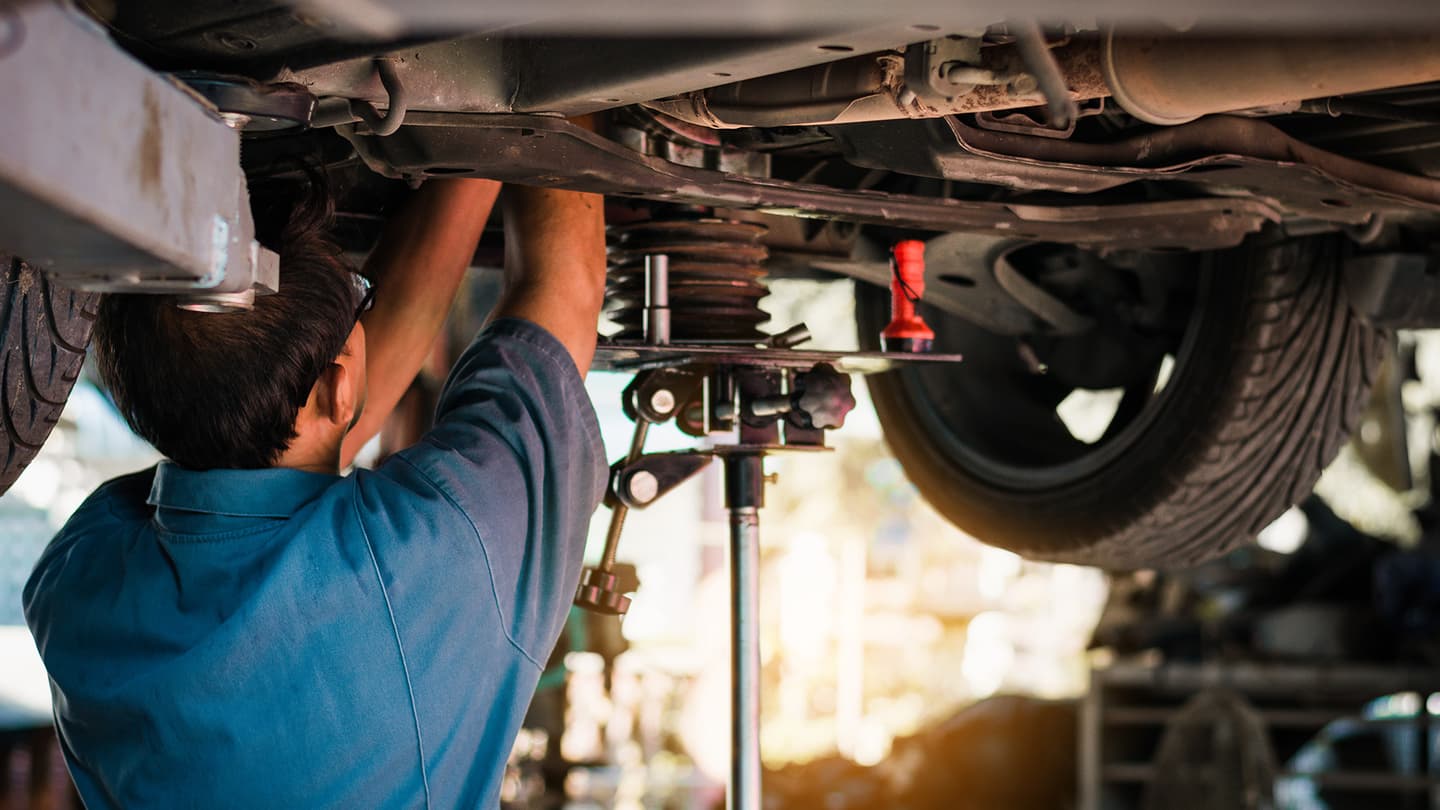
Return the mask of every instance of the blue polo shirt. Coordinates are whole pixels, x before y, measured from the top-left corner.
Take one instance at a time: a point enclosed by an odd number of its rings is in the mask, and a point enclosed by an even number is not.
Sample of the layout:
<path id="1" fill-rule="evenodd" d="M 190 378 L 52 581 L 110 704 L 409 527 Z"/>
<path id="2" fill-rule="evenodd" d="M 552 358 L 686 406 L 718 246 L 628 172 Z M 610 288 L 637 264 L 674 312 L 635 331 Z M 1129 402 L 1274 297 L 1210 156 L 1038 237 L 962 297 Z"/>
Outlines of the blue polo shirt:
<path id="1" fill-rule="evenodd" d="M 442 394 L 434 429 L 376 469 L 342 477 L 287 469 L 190 471 L 169 463 L 107 483 L 86 501 L 49 546 L 24 590 L 26 616 L 52 681 L 57 730 L 76 784 L 88 808 L 495 807 L 505 762 L 543 666 L 560 632 L 577 583 L 588 521 L 603 492 L 607 469 L 593 410 L 571 357 L 553 336 L 529 322 L 503 319 L 482 332 L 459 360 Z"/>

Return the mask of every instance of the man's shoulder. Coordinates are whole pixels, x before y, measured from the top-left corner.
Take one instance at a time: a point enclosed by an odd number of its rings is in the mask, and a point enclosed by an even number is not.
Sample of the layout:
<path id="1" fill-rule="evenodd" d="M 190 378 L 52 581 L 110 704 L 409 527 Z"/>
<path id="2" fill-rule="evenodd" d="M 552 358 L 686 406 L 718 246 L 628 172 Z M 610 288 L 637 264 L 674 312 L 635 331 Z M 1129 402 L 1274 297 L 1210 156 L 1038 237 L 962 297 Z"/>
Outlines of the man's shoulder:
<path id="1" fill-rule="evenodd" d="M 153 465 L 148 468 L 111 479 L 100 485 L 79 507 L 72 519 L 93 510 L 102 510 L 119 519 L 148 517 L 149 508 L 147 501 L 155 478 L 157 467 Z"/>
<path id="2" fill-rule="evenodd" d="M 98 486 L 71 515 L 56 536 L 52 544 L 86 535 L 89 530 L 99 525 L 122 524 L 148 521 L 153 511 L 147 502 L 156 473 L 156 466 L 114 478 Z"/>
<path id="3" fill-rule="evenodd" d="M 402 526 L 415 523 L 433 527 L 452 522 L 450 530 L 471 526 L 472 519 L 463 505 L 464 497 L 438 467 L 423 455 L 412 452 L 412 447 L 388 456 L 383 464 L 373 469 L 358 469 L 346 477 L 346 485 L 353 494 L 356 513 L 363 525 L 389 528 L 390 532 L 401 531 Z M 470 480 L 470 487 L 489 492 L 497 490 L 497 483 L 490 480 Z"/>
<path id="4" fill-rule="evenodd" d="M 114 543 L 104 544 L 105 540 L 113 540 L 116 531 L 128 526 L 143 523 L 149 519 L 149 508 L 146 502 L 157 469 L 152 467 L 112 479 L 99 486 L 74 512 L 40 556 L 24 588 L 23 601 L 26 614 L 32 625 L 44 609 L 48 596 L 56 590 L 58 580 L 64 576 L 64 562 L 78 550 L 87 560 L 103 567 L 107 562 L 92 559 L 95 555 L 83 547 L 94 542 L 113 547 Z"/>

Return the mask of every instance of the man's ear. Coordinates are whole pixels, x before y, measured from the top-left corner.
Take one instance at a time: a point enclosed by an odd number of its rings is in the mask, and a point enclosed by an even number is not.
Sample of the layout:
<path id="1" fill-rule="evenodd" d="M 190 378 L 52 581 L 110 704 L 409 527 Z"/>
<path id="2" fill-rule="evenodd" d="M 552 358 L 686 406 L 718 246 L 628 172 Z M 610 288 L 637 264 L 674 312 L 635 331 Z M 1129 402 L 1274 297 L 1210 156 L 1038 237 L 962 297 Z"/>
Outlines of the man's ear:
<path id="1" fill-rule="evenodd" d="M 307 409 L 311 411 L 313 418 L 323 423 L 337 423 L 342 417 L 346 369 L 339 363 L 333 362 L 326 367 L 313 387 Z"/>
<path id="2" fill-rule="evenodd" d="M 327 418 L 348 430 L 357 419 L 365 400 L 365 339 L 362 325 L 357 323 L 341 351 L 322 375 L 321 382 L 327 386 L 330 403 Z"/>

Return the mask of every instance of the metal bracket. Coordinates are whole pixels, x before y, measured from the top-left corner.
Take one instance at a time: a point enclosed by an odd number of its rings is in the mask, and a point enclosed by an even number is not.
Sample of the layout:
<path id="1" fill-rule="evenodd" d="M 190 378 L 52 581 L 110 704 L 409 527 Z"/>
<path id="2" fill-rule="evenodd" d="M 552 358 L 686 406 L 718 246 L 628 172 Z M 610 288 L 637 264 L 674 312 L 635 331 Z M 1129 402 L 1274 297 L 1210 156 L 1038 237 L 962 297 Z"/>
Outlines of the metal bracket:
<path id="1" fill-rule="evenodd" d="M 254 242 L 244 175 L 239 164 L 239 137 L 204 100 L 171 79 L 156 74 L 115 46 L 93 22 L 55 1 L 0 7 L 0 25 L 9 31 L 10 47 L 0 51 L 0 144 L 0 248 L 24 257 L 71 287 L 102 291 L 243 293 L 275 289 L 275 257 Z"/>
<path id="2" fill-rule="evenodd" d="M 644 509 L 707 467 L 714 458 L 714 454 L 702 451 L 679 451 L 675 452 L 646 454 L 633 461 L 620 462 L 613 467 L 607 499 L 622 503 L 630 509 Z"/>
<path id="3" fill-rule="evenodd" d="M 606 341 L 599 344 L 592 369 L 611 371 L 638 371 L 699 365 L 734 365 L 768 368 L 809 369 L 819 364 L 828 364 L 845 373 L 871 374 L 884 372 L 901 365 L 961 362 L 960 354 L 917 354 L 902 352 L 847 352 L 783 349 L 748 345 L 687 343 L 659 346 L 629 341 Z"/>
<path id="4" fill-rule="evenodd" d="M 202 71 L 183 71 L 173 75 L 216 108 L 226 124 L 246 135 L 301 130 L 311 123 L 317 100 L 304 87 L 294 84 L 264 84 L 248 77 Z"/>
<path id="5" fill-rule="evenodd" d="M 981 39 L 965 37 L 948 37 L 914 44 L 908 47 L 905 54 L 905 86 L 922 103 L 931 107 L 943 108 L 950 105 L 955 97 L 967 94 L 978 84 L 999 85 L 1006 84 L 1008 79 L 979 68 Z"/>

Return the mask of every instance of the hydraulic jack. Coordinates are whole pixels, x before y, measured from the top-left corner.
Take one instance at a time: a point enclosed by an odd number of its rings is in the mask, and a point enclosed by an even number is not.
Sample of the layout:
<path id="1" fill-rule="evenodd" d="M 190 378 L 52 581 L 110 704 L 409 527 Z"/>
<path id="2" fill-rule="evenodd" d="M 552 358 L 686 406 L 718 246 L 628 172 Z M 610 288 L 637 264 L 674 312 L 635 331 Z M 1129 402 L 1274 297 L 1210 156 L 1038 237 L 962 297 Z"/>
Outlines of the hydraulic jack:
<path id="1" fill-rule="evenodd" d="M 960 356 L 918 353 L 914 348 L 928 348 L 930 334 L 914 309 L 924 282 L 919 243 L 900 243 L 913 246 L 897 250 L 895 296 L 896 338 L 915 338 L 904 351 L 851 353 L 796 350 L 810 336 L 803 324 L 764 339 L 671 341 L 671 255 L 646 253 L 631 271 L 631 279 L 643 282 L 643 305 L 637 312 L 642 340 L 605 340 L 597 351 L 595 369 L 637 372 L 624 393 L 624 408 L 636 425 L 627 455 L 612 468 L 605 502 L 612 512 L 601 561 L 583 573 L 574 604 L 603 614 L 624 615 L 632 600 L 621 591 L 615 569 L 618 543 L 629 509 L 644 509 L 719 458 L 723 466 L 724 498 L 729 515 L 729 558 L 731 613 L 731 725 L 732 757 L 727 806 L 732 810 L 757 810 L 761 807 L 759 595 L 759 511 L 764 505 L 764 456 L 778 452 L 826 450 L 825 432 L 840 428 L 855 405 L 849 374 L 884 371 L 899 364 L 958 362 Z M 685 434 L 713 439 L 709 447 L 682 452 L 644 453 L 649 426 L 673 419 Z M 705 222 L 706 227 L 717 231 L 721 224 Z"/>

